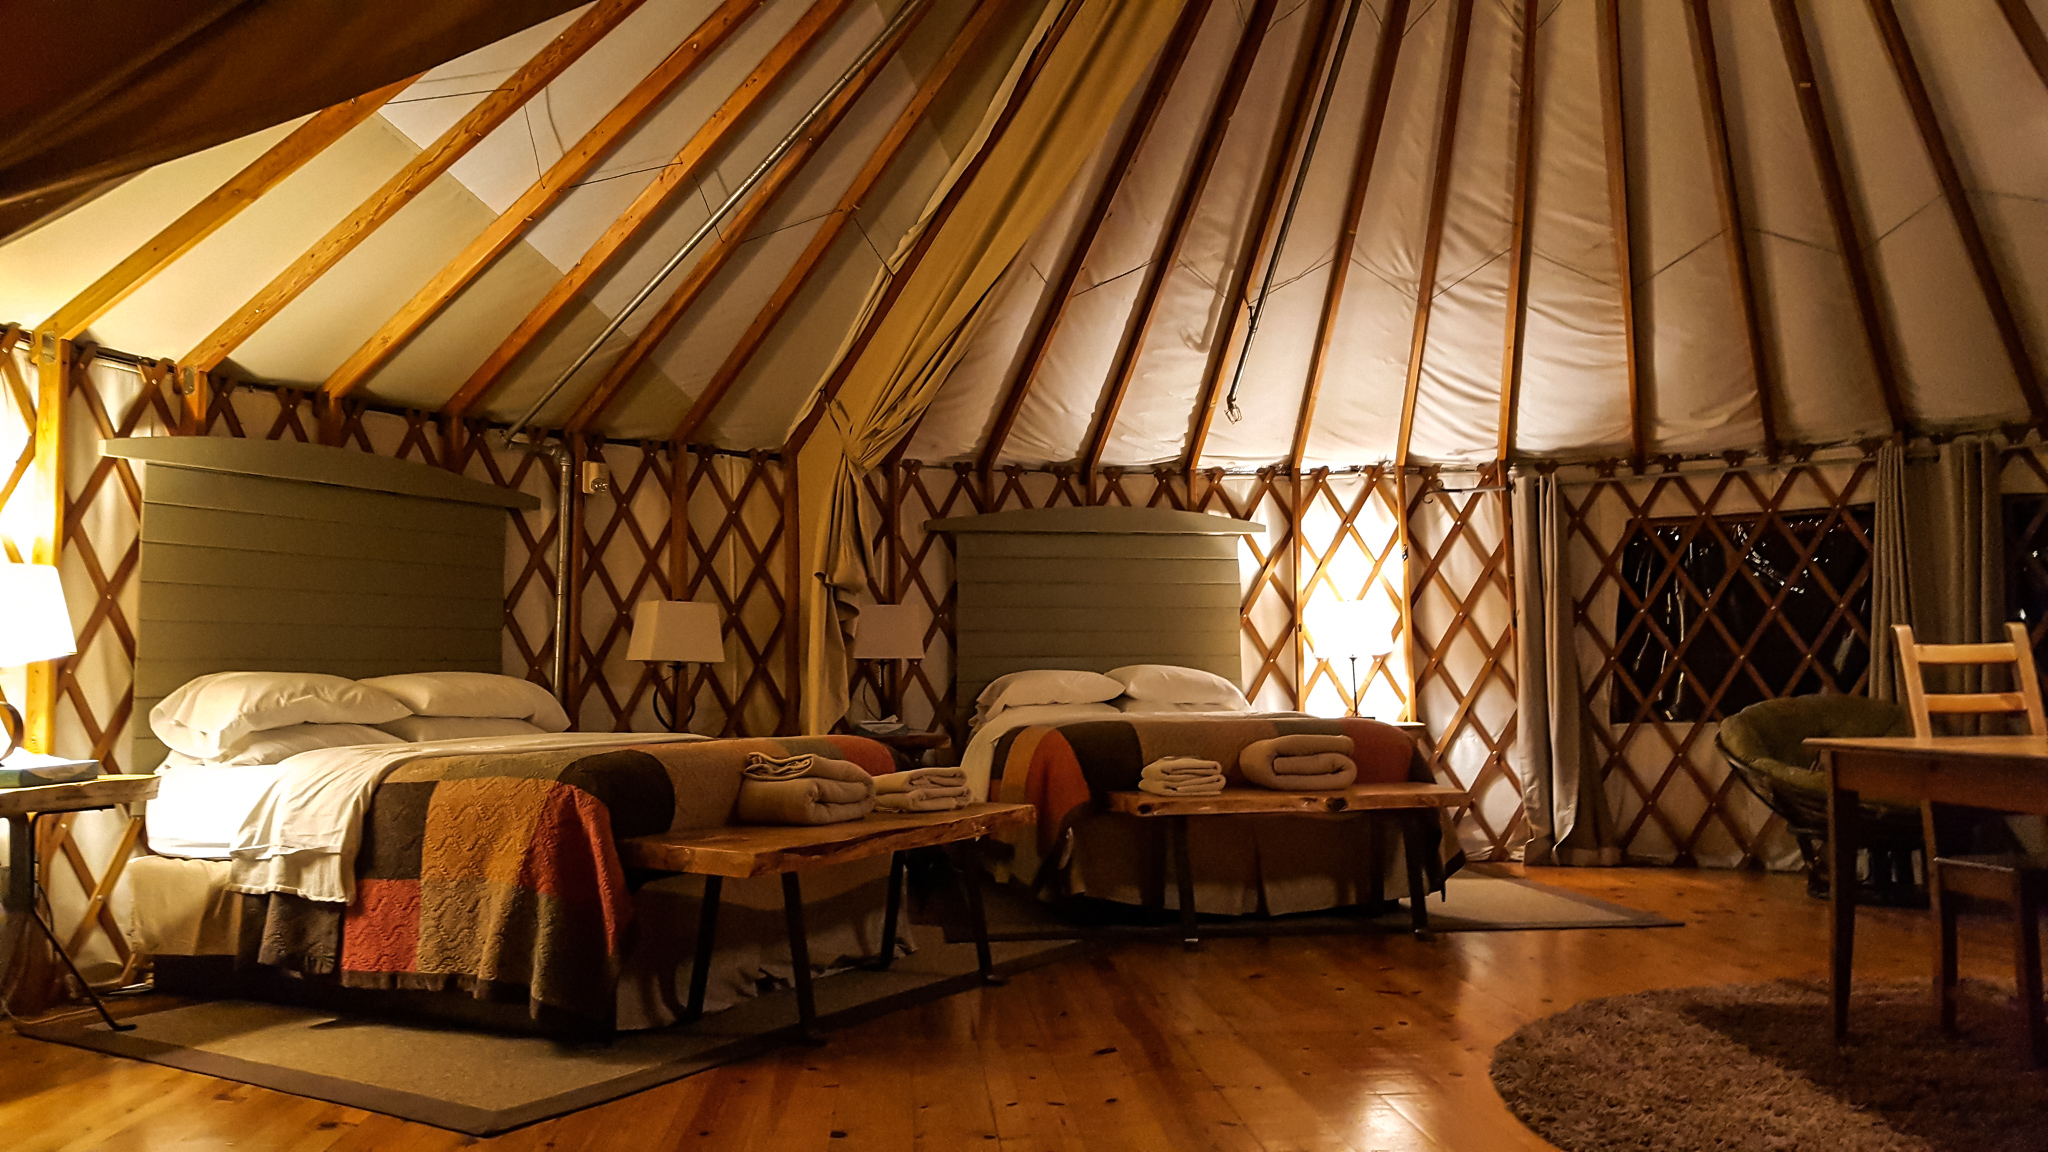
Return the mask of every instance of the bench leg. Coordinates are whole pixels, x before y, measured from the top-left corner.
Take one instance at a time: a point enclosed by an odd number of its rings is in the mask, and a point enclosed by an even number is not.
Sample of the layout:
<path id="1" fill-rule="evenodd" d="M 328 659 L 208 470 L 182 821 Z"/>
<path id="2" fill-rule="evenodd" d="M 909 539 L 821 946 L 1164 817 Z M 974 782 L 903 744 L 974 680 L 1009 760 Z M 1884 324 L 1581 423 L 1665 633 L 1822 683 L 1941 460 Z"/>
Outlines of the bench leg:
<path id="1" fill-rule="evenodd" d="M 2039 899 L 2032 886 L 2023 879 L 2016 894 L 2017 912 L 2015 943 L 2016 981 L 2022 1016 L 2022 1039 L 2025 1058 L 2036 1067 L 2048 1061 L 2048 1020 L 2044 1020 L 2043 987 L 2039 933 Z"/>
<path id="2" fill-rule="evenodd" d="M 803 913 L 803 903 L 798 873 L 792 872 L 781 873 L 786 921 L 798 1007 L 800 1036 L 809 1043 L 822 1043 L 823 1039 L 816 1026 L 816 1013 L 810 957 Z"/>
<path id="3" fill-rule="evenodd" d="M 991 947 L 989 940 L 982 889 L 981 851 L 984 840 L 977 839 L 961 844 L 954 858 L 954 868 L 960 882 L 967 905 L 977 953 L 978 970 L 982 982 L 987 985 L 1003 985 L 1008 980 L 994 971 Z"/>
<path id="4" fill-rule="evenodd" d="M 1141 893 L 1141 903 L 1147 910 L 1163 914 L 1168 853 L 1166 829 L 1159 820 L 1143 820 L 1147 865 Z"/>
<path id="5" fill-rule="evenodd" d="M 697 933 L 689 989 L 689 998 L 683 1022 L 693 1022 L 702 1018 L 713 954 L 717 917 L 722 890 L 722 876 L 706 876 L 700 907 L 700 920 Z"/>
<path id="6" fill-rule="evenodd" d="M 887 971 L 896 957 L 901 900 L 906 866 L 903 852 L 898 851 L 892 854 L 885 905 L 885 915 L 880 954 L 872 965 L 873 969 Z"/>
<path id="7" fill-rule="evenodd" d="M 1412 928 L 1418 939 L 1427 937 L 1429 929 L 1426 901 L 1428 892 L 1427 879 L 1426 847 L 1423 836 L 1419 834 L 1426 826 L 1423 821 L 1436 819 L 1434 810 L 1423 810 L 1407 819 L 1402 829 L 1404 852 L 1407 866 Z"/>
<path id="8" fill-rule="evenodd" d="M 1170 826 L 1180 917 L 1184 947 L 1189 950 L 1196 950 L 1200 944 L 1197 924 L 1193 878 L 1189 840 L 1189 818 L 1185 816 L 1172 816 Z"/>

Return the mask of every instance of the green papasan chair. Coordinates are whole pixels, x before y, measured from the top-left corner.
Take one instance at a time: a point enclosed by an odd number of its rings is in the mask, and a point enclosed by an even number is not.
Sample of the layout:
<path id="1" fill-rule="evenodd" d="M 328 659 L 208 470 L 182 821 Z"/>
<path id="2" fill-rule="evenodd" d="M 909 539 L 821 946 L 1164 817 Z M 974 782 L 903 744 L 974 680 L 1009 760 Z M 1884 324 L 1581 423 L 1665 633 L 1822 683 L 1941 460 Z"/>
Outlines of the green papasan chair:
<path id="1" fill-rule="evenodd" d="M 1824 774 L 1817 768 L 1818 754 L 1802 744 L 1809 737 L 1912 736 L 1912 722 L 1904 708 L 1891 702 L 1841 695 L 1815 695 L 1766 700 L 1744 709 L 1720 723 L 1715 746 L 1751 791 L 1787 822 L 1808 868 L 1808 894 L 1824 898 L 1830 889 L 1825 848 L 1828 791 Z M 1859 901 L 1924 907 L 1925 891 L 1915 884 L 1912 856 L 1922 850 L 1922 828 L 1917 807 L 1867 803 L 1862 806 L 1863 832 L 1869 862 Z"/>

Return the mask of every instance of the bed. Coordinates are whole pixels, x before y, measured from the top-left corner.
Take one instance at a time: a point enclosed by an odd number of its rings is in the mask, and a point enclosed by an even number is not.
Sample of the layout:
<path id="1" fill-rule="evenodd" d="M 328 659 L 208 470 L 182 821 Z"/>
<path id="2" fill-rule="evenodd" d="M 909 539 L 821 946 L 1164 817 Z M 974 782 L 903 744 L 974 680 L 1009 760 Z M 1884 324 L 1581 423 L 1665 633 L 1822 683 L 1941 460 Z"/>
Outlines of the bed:
<path id="1" fill-rule="evenodd" d="M 1249 521 L 1167 509 L 1088 507 L 1024 510 L 932 521 L 927 528 L 953 536 L 956 554 L 957 699 L 978 702 L 1004 677 L 1057 670 L 1101 674 L 1137 666 L 1180 667 L 1235 683 L 1241 673 L 1239 540 L 1264 528 Z M 1139 904 L 1149 866 L 1149 835 L 1134 818 L 1102 811 L 1102 780 L 1117 779 L 1129 765 L 1089 759 L 1106 746 L 1133 747 L 1178 725 L 1177 738 L 1232 767 L 1237 747 L 1266 733 L 1327 725 L 1293 713 L 1255 711 L 1240 695 L 1227 703 L 1195 693 L 1143 702 L 1124 697 L 1083 700 L 1069 694 L 989 714 L 983 704 L 961 756 L 972 788 L 985 797 L 1039 802 L 1040 830 L 1016 841 L 1000 878 L 1032 884 L 1043 896 L 1078 895 Z M 1191 830 L 1197 910 L 1217 914 L 1285 914 L 1376 902 L 1390 894 L 1371 890 L 1371 877 L 1398 875 L 1398 867 L 1373 868 L 1359 846 L 1359 815 L 1259 817 L 1196 821 Z M 1083 790 L 1087 803 L 1051 803 L 1027 781 L 1050 738 L 1078 755 L 1068 781 Z M 1373 771 L 1390 779 L 1432 779 L 1409 734 L 1382 744 Z M 1454 839 L 1441 832 L 1430 854 L 1443 864 L 1436 880 L 1463 864 Z M 1391 836 L 1376 846 L 1390 866 L 1402 847 Z"/>
<path id="2" fill-rule="evenodd" d="M 223 756 L 225 748 L 173 748 L 153 716 L 187 684 L 223 673 L 322 677 L 353 684 L 420 673 L 501 681 L 505 516 L 538 501 L 424 466 L 319 446 L 228 439 L 167 438 L 108 441 L 102 449 L 139 463 L 143 490 L 135 761 L 166 764 L 162 790 L 147 814 L 149 852 L 128 867 L 125 927 L 136 950 L 153 957 L 160 988 L 185 993 L 373 997 L 380 1006 L 490 1023 L 567 1028 L 656 1026 L 675 1019 L 677 967 L 689 957 L 700 882 L 682 878 L 632 887 L 619 870 L 613 837 L 725 820 L 747 752 L 821 751 L 891 770 L 888 751 L 870 742 L 711 741 L 677 734 L 569 734 L 566 715 L 518 734 L 367 731 L 364 742 Z M 708 1005 L 720 1008 L 789 973 L 777 889 L 766 883 L 728 885 Z M 885 863 L 853 865 L 810 886 L 813 957 L 868 956 L 879 943 Z M 427 710 L 412 719 L 504 723 L 520 711 Z M 322 715 L 303 728 L 375 727 L 396 717 Z M 310 821 L 309 781 L 350 818 Z M 527 949 L 499 946 L 523 933 L 548 940 Z M 511 681 L 556 709 L 545 690 Z M 498 905 L 474 895 L 495 883 Z"/>

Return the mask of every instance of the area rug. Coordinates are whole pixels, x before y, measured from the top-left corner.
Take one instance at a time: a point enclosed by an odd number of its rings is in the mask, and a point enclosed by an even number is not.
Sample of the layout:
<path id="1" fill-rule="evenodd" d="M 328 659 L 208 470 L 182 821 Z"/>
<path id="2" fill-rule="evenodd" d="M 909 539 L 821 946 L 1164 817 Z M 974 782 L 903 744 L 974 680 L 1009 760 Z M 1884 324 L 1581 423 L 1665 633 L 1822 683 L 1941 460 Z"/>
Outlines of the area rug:
<path id="1" fill-rule="evenodd" d="M 2048 1150 L 2048 1075 L 2030 1070 L 2020 1058 L 2014 1036 L 2018 1018 L 2008 991 L 1966 982 L 1958 1037 L 1944 1036 L 1934 1024 L 1926 982 L 1859 987 L 1852 1003 L 1853 1044 L 1839 1049 L 1832 1040 L 1830 999 L 1824 983 L 1783 982 L 1676 989 L 1593 1000 L 1527 1025 L 1497 1046 L 1492 1065 L 1493 1082 L 1510 1109 L 1535 1132 L 1567 1152 L 1655 1149 L 1668 1152 L 2037 1152 Z"/>
<path id="2" fill-rule="evenodd" d="M 306 1008 L 233 1000 L 201 1002 L 130 1017 L 137 1030 L 119 1034 L 80 1019 L 21 1027 L 25 1035 L 386 1114 L 481 1137 L 592 1106 L 790 1043 L 796 1013 L 793 990 L 766 994 L 689 1026 L 622 1034 L 610 1043 L 577 1043 L 328 1013 Z M 979 986 L 973 945 L 945 943 L 936 927 L 908 926 L 919 948 L 883 972 L 852 970 L 818 980 L 814 986 L 821 1023 L 830 1030 Z M 1085 952 L 1088 945 L 1006 944 L 994 948 L 999 972 L 1017 972 Z"/>

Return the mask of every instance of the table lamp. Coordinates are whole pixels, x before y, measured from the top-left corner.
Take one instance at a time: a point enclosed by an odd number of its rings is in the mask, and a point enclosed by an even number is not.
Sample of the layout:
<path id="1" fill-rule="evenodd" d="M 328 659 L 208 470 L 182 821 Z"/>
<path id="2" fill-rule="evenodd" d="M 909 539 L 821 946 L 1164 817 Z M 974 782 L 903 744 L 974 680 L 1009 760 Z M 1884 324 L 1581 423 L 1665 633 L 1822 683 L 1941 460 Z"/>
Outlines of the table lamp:
<path id="1" fill-rule="evenodd" d="M 713 604 L 678 601 L 643 601 L 637 606 L 626 658 L 669 665 L 675 699 L 668 716 L 663 718 L 659 691 L 655 701 L 656 717 L 671 731 L 686 729 L 694 713 L 694 694 L 684 708 L 684 664 L 723 663 L 725 652 L 719 607 Z"/>
<path id="2" fill-rule="evenodd" d="M 863 607 L 859 615 L 851 655 L 857 660 L 873 662 L 922 659 L 925 651 L 925 628 L 914 605 L 898 604 L 874 604 Z M 882 710 L 882 702 L 877 700 L 877 712 Z M 875 683 L 882 683 L 878 675 Z"/>
<path id="3" fill-rule="evenodd" d="M 0 604 L 6 607 L 0 618 L 0 667 L 11 667 L 64 657 L 76 652 L 76 643 L 58 571 L 54 566 L 29 564 L 0 564 Z M 14 705 L 0 701 L 0 735 L 5 741 L 2 761 L 18 747 L 25 728 L 22 715 Z"/>
<path id="4" fill-rule="evenodd" d="M 1324 609 L 1322 624 L 1316 629 L 1318 639 L 1314 647 L 1320 652 L 1348 654 L 1350 668 L 1350 706 L 1346 715 L 1359 716 L 1360 688 L 1357 669 L 1358 657 L 1377 658 L 1388 655 L 1395 649 L 1394 628 L 1387 606 L 1368 598 L 1337 603 Z M 1322 639 L 1326 633 L 1330 637 L 1327 643 Z"/>

